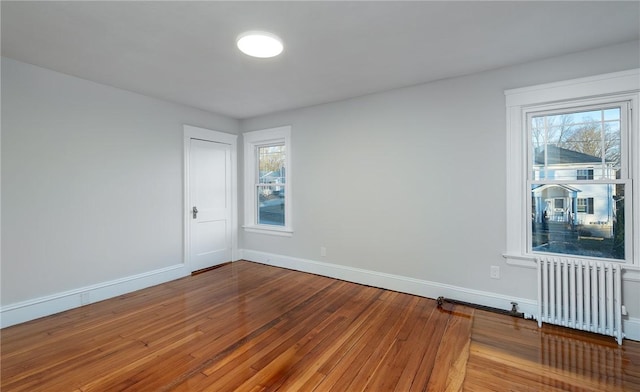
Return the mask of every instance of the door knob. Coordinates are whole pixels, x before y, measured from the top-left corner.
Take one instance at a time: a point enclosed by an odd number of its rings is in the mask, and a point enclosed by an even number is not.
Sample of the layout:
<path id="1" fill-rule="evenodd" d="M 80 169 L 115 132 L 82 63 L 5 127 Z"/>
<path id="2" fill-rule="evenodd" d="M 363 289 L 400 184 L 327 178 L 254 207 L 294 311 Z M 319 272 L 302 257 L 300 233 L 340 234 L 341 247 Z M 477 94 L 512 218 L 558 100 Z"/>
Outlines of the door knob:
<path id="1" fill-rule="evenodd" d="M 193 219 L 196 219 L 197 217 L 198 210 L 196 206 L 195 205 L 192 209 Z"/>

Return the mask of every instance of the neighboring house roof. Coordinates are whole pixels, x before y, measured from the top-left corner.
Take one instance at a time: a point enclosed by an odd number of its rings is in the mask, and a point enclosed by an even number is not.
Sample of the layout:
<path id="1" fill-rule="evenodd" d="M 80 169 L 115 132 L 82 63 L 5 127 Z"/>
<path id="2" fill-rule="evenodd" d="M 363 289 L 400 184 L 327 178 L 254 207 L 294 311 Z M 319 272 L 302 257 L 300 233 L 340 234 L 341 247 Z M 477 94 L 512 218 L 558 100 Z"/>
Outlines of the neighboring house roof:
<path id="1" fill-rule="evenodd" d="M 572 150 L 566 149 L 552 145 L 547 145 L 547 165 L 562 164 L 573 164 L 596 163 L 601 163 L 601 158 L 587 154 Z M 539 149 L 535 155 L 535 165 L 545 165 L 545 149 Z"/>
<path id="2" fill-rule="evenodd" d="M 579 189 L 565 184 L 545 184 L 543 185 L 536 185 L 532 186 L 532 191 L 537 192 L 535 193 L 541 192 L 546 189 L 556 187 L 561 188 L 570 193 L 576 192 L 583 192 Z"/>

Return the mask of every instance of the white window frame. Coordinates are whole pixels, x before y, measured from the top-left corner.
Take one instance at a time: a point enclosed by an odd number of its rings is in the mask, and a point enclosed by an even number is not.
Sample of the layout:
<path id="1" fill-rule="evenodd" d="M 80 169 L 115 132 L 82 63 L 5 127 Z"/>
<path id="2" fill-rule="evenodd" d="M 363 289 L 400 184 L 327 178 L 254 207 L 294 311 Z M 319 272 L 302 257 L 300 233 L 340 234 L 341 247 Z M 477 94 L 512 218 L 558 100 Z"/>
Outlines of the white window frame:
<path id="1" fill-rule="evenodd" d="M 292 215 L 292 171 L 291 158 L 292 154 L 291 141 L 291 126 L 283 126 L 279 127 L 243 133 L 244 153 L 244 224 L 243 228 L 246 232 L 250 232 L 282 236 L 293 236 Z M 257 219 L 258 213 L 256 187 L 256 180 L 258 175 L 257 148 L 275 144 L 284 144 L 286 149 L 285 156 L 286 180 L 285 205 L 284 204 L 285 219 L 284 226 L 259 224 Z"/>
<path id="2" fill-rule="evenodd" d="M 527 188 L 528 168 L 528 152 L 529 144 L 527 120 L 528 114 L 557 108 L 594 105 L 610 102 L 629 101 L 630 107 L 628 150 L 628 166 L 631 195 L 629 227 L 634 221 L 629 247 L 631 251 L 625 262 L 621 261 L 622 268 L 627 272 L 625 277 L 633 275 L 632 280 L 640 279 L 640 193 L 640 134 L 638 126 L 638 116 L 640 97 L 640 68 L 631 70 L 516 89 L 506 90 L 507 145 L 506 234 L 506 250 L 504 254 L 507 264 L 535 269 L 535 256 L 528 250 L 528 223 L 527 208 L 530 201 L 530 192 Z"/>

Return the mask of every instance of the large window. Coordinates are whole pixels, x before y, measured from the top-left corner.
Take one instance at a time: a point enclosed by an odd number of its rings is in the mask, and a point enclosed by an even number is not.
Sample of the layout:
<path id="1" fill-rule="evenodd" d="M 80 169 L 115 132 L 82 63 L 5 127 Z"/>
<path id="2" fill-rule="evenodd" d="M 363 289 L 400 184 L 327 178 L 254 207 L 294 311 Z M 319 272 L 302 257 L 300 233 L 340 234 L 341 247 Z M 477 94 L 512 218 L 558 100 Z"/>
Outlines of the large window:
<path id="1" fill-rule="evenodd" d="M 640 70 L 633 70 L 616 73 L 506 91 L 507 105 L 507 250 L 504 255 L 509 264 L 531 266 L 536 257 L 547 254 L 597 260 L 624 261 L 629 267 L 640 268 L 639 254 L 640 210 L 638 195 L 640 139 L 637 116 L 640 86 Z"/>
<path id="2" fill-rule="evenodd" d="M 281 235 L 291 235 L 291 190 L 290 159 L 291 155 L 290 136 L 290 126 L 244 133 L 245 185 L 245 230 Z"/>
<path id="3" fill-rule="evenodd" d="M 624 260 L 626 255 L 627 234 L 625 230 L 625 205 L 631 201 L 625 198 L 625 185 L 630 182 L 628 166 L 628 126 L 629 102 L 610 102 L 590 107 L 567 107 L 571 102 L 559 103 L 559 109 L 527 113 L 529 154 L 528 183 L 531 190 L 531 229 L 528 235 L 531 253 L 555 253 L 609 259 Z"/>

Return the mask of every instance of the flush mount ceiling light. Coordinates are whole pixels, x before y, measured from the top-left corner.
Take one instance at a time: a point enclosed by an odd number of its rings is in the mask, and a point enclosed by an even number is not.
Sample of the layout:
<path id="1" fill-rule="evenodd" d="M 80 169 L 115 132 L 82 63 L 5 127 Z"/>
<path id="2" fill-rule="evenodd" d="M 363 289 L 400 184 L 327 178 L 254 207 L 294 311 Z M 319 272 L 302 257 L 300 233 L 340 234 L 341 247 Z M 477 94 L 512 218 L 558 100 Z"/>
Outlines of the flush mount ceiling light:
<path id="1" fill-rule="evenodd" d="M 271 33 L 260 31 L 248 31 L 238 36 L 237 43 L 238 48 L 244 53 L 252 57 L 265 58 L 273 57 L 279 55 L 283 50 L 283 45 L 281 39 L 277 36 Z"/>

